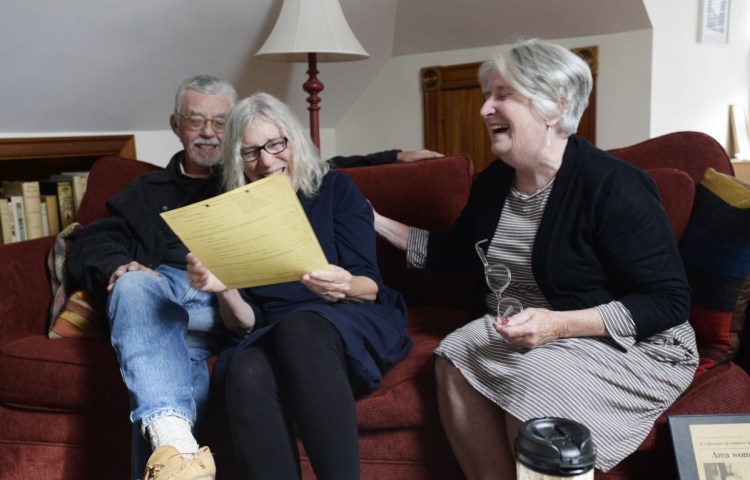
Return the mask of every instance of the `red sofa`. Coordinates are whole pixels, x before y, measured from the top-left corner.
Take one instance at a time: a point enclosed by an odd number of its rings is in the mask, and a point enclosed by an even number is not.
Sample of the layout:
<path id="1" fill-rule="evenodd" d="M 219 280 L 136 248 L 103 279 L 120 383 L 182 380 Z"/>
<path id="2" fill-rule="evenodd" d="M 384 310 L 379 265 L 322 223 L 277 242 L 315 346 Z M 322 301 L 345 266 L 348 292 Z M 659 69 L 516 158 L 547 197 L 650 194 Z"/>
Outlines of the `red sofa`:
<path id="1" fill-rule="evenodd" d="M 130 433 L 127 396 L 110 343 L 100 338 L 68 338 L 51 340 L 46 336 L 51 295 L 47 256 L 54 239 L 50 237 L 0 246 L 0 263 L 3 267 L 6 287 L 0 301 L 0 476 L 4 480 L 27 479 L 128 479 Z M 409 334 L 415 346 L 406 358 L 385 376 L 380 389 L 357 401 L 362 471 L 367 479 L 458 479 L 462 477 L 440 425 L 436 404 L 431 352 L 442 337 L 471 318 L 463 301 L 474 286 L 467 276 L 404 269 L 403 254 L 386 245 L 379 244 L 379 262 L 387 283 L 403 292 L 409 305 Z M 445 158 L 414 163 L 359 168 L 346 170 L 380 212 L 410 224 L 432 229 L 446 229 L 460 212 L 475 174 L 469 157 L 456 154 Z M 596 479 L 677 479 L 667 419 L 668 415 L 750 412 L 750 360 L 744 348 L 732 361 L 723 360 L 714 366 L 709 358 L 689 389 L 658 421 L 640 449 L 608 473 L 596 472 Z M 707 135 L 693 132 L 680 132 L 652 139 L 630 147 L 613 150 L 615 155 L 649 171 L 657 181 L 677 237 L 681 237 L 691 213 L 693 194 L 707 167 L 732 174 L 732 166 L 721 146 Z M 92 168 L 78 220 L 85 224 L 106 213 L 103 201 L 126 185 L 134 175 L 157 168 L 149 164 L 113 157 L 102 157 Z M 218 392 L 214 391 L 211 410 L 198 429 L 201 442 L 210 445 L 216 457 L 220 479 L 239 478 L 234 464 Z M 314 478 L 302 452 L 305 478 Z M 709 340 L 699 338 L 703 352 L 711 352 Z"/>

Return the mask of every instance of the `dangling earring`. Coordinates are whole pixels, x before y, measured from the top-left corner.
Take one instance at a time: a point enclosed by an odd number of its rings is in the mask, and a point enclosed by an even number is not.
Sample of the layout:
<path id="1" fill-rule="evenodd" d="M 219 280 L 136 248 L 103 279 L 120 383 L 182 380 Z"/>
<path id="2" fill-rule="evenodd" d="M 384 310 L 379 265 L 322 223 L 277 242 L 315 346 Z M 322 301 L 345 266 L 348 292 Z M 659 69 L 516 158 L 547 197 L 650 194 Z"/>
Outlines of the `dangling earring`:
<path id="1" fill-rule="evenodd" d="M 547 127 L 545 139 L 545 145 L 546 147 L 550 147 L 551 145 L 551 126 L 549 125 L 547 125 Z"/>

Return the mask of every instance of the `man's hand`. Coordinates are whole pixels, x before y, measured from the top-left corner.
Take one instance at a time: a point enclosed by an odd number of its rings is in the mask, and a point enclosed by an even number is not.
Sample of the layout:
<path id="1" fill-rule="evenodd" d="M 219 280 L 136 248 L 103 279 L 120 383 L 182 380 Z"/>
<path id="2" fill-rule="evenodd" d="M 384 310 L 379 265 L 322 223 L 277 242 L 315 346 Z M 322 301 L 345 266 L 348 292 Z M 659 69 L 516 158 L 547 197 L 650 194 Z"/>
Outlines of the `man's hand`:
<path id="1" fill-rule="evenodd" d="M 117 280 L 123 275 L 128 272 L 141 270 L 148 273 L 155 277 L 158 281 L 161 279 L 160 275 L 153 270 L 135 261 L 131 261 L 130 263 L 119 266 L 111 276 L 108 283 L 107 288 L 107 292 L 110 293 L 114 287 Z"/>
<path id="2" fill-rule="evenodd" d="M 397 162 L 412 162 L 420 160 L 436 158 L 443 157 L 444 155 L 440 153 L 425 149 L 419 149 L 421 150 L 408 151 L 404 151 L 398 152 L 397 157 Z"/>

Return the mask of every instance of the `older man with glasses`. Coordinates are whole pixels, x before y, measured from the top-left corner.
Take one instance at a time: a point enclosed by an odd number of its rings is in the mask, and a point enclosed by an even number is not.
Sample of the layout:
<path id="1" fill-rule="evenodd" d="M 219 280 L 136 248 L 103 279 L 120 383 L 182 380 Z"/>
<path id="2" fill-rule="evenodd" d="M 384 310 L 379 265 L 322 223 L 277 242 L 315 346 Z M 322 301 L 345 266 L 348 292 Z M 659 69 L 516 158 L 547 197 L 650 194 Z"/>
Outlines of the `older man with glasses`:
<path id="1" fill-rule="evenodd" d="M 214 479 L 217 471 L 209 447 L 200 447 L 192 431 L 208 400 L 209 376 L 206 359 L 223 348 L 228 333 L 221 320 L 214 294 L 191 288 L 185 272 L 187 248 L 160 217 L 160 213 L 210 198 L 221 192 L 221 178 L 216 169 L 221 163 L 221 145 L 228 115 L 238 96 L 231 84 L 209 76 L 201 75 L 186 79 L 178 89 L 170 125 L 185 149 L 174 155 L 164 170 L 141 175 L 106 204 L 113 215 L 93 222 L 80 231 L 66 261 L 71 280 L 92 293 L 105 304 L 111 332 L 111 341 L 116 351 L 122 376 L 129 393 L 133 432 L 131 477 L 149 480 Z M 340 157 L 330 160 L 334 166 L 354 166 L 417 160 L 441 155 L 427 150 L 408 152 L 392 150 L 366 156 Z M 286 148 L 285 142 L 263 146 L 269 151 Z"/>
<path id="2" fill-rule="evenodd" d="M 196 76 L 185 80 L 178 89 L 170 125 L 185 149 L 174 155 L 165 169 L 138 177 L 123 191 L 108 201 L 111 217 L 97 220 L 81 230 L 68 256 L 67 267 L 72 279 L 104 302 L 111 330 L 111 339 L 119 360 L 121 373 L 130 397 L 130 419 L 134 428 L 131 478 L 161 479 L 214 478 L 216 468 L 208 447 L 199 448 L 192 430 L 208 400 L 209 376 L 206 359 L 221 349 L 226 338 L 215 297 L 191 288 L 185 274 L 187 249 L 160 217 L 159 213 L 209 198 L 220 192 L 220 178 L 215 169 L 221 162 L 221 143 L 227 116 L 238 96 L 231 84 L 208 76 Z"/>

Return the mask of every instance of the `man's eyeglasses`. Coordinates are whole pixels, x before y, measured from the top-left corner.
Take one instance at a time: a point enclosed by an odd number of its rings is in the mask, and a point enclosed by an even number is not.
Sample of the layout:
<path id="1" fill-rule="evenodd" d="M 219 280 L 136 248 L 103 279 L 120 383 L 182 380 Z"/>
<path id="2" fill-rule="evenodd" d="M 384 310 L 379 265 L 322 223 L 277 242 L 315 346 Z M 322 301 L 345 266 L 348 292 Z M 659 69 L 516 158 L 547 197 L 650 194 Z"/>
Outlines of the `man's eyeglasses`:
<path id="1" fill-rule="evenodd" d="M 284 137 L 268 140 L 270 141 L 259 147 L 248 147 L 240 149 L 240 155 L 244 162 L 249 163 L 253 162 L 259 159 L 261 155 L 261 151 L 264 150 L 271 155 L 283 152 L 288 147 L 288 139 Z"/>
<path id="2" fill-rule="evenodd" d="M 202 130 L 208 122 L 210 123 L 214 131 L 220 133 L 224 131 L 226 126 L 227 121 L 225 117 L 218 117 L 208 118 L 198 114 L 184 114 L 176 111 L 177 115 L 186 121 L 187 127 L 192 130 Z"/>

